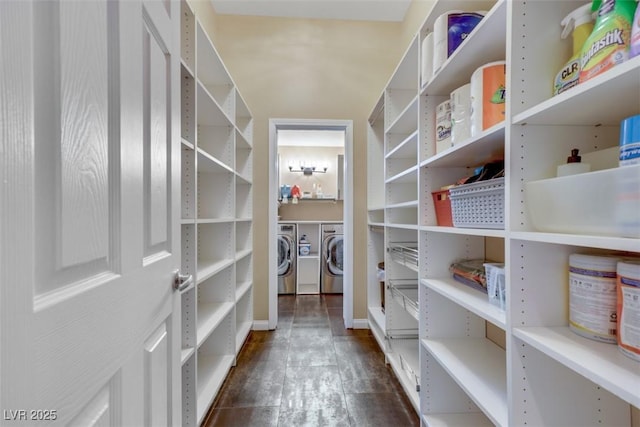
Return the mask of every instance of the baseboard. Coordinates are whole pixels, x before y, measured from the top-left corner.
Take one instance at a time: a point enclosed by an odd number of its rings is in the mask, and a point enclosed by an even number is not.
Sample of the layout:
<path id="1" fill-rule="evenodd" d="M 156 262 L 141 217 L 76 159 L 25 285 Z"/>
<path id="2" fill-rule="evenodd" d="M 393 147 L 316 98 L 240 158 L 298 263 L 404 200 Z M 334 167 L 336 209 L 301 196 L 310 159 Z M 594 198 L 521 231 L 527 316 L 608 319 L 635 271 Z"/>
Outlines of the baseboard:
<path id="1" fill-rule="evenodd" d="M 353 322 L 353 329 L 369 329 L 369 323 L 368 319 L 354 319 Z"/>
<path id="2" fill-rule="evenodd" d="M 254 320 L 253 323 L 252 330 L 259 331 L 265 331 L 269 330 L 269 324 L 268 320 Z"/>

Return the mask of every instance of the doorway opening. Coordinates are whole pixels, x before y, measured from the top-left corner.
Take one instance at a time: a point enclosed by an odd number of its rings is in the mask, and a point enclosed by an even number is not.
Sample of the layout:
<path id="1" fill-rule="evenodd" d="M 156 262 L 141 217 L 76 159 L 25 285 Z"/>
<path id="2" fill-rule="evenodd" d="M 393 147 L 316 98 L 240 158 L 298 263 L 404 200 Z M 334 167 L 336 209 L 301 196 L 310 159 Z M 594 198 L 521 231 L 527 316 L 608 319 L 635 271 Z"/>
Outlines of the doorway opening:
<path id="1" fill-rule="evenodd" d="M 305 262 L 322 268 L 321 255 L 322 235 L 320 225 L 324 221 L 338 225 L 343 234 L 341 268 L 343 277 L 340 290 L 333 281 L 326 292 L 342 292 L 344 325 L 347 329 L 353 327 L 353 177 L 351 165 L 353 149 L 353 139 L 352 120 L 269 119 L 269 211 L 268 215 L 269 229 L 269 329 L 275 329 L 278 321 L 278 296 L 285 284 L 284 280 L 279 280 L 278 272 L 284 268 L 283 262 L 278 253 L 280 223 L 279 212 L 283 214 L 282 223 L 286 223 L 287 230 L 291 230 L 290 224 L 294 224 L 311 240 L 310 244 L 317 252 L 318 260 L 301 258 L 303 269 Z M 304 218 L 313 218 L 308 221 L 295 221 L 295 209 L 308 212 Z M 320 281 L 317 288 L 302 288 L 301 293 L 320 292 Z M 295 247 L 294 254 L 306 248 Z M 296 236 L 294 242 L 299 242 L 301 236 Z M 343 208 L 336 213 L 336 206 Z M 315 274 L 313 269 L 304 270 Z M 315 212 L 309 217 L 309 211 Z"/>

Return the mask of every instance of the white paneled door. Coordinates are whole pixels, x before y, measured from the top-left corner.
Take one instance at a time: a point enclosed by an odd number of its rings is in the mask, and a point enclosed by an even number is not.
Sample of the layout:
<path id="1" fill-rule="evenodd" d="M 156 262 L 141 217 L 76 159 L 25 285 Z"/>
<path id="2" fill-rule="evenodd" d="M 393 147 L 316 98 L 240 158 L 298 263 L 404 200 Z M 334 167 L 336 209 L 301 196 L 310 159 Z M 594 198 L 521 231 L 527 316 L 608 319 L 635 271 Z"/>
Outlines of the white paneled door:
<path id="1" fill-rule="evenodd" d="M 180 424 L 180 295 L 173 289 L 174 273 L 180 266 L 179 207 L 180 198 L 179 105 L 179 3 L 169 0 L 126 0 L 50 1 L 0 0 L 0 290 L 0 425 L 5 425 L 158 426 Z"/>

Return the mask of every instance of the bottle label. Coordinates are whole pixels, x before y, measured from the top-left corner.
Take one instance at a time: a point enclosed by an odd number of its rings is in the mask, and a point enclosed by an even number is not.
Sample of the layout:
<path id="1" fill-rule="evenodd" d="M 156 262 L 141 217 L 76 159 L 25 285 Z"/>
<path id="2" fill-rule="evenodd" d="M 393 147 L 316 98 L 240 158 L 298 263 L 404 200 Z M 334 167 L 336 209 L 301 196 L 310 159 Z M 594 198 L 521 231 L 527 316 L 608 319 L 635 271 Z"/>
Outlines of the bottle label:
<path id="1" fill-rule="evenodd" d="M 627 166 L 631 165 L 640 164 L 640 141 L 638 142 L 625 144 L 620 146 L 619 166 Z"/>
<path id="2" fill-rule="evenodd" d="M 554 95 L 559 94 L 567 90 L 572 87 L 576 86 L 579 82 L 580 70 L 580 59 L 577 58 L 567 63 L 565 67 L 560 71 L 556 77 L 554 84 Z"/>
<path id="3" fill-rule="evenodd" d="M 502 64 L 484 68 L 482 72 L 483 74 L 482 129 L 485 130 L 504 120 L 505 118 L 505 97 L 506 93 L 505 86 L 505 80 L 506 66 Z"/>
<path id="4" fill-rule="evenodd" d="M 612 17 L 610 23 L 606 28 L 606 31 L 594 32 L 585 45 L 585 50 L 583 50 L 581 60 L 580 82 L 586 81 L 618 65 L 627 60 L 628 56 L 628 49 L 630 38 L 631 27 L 630 23 L 622 17 Z"/>

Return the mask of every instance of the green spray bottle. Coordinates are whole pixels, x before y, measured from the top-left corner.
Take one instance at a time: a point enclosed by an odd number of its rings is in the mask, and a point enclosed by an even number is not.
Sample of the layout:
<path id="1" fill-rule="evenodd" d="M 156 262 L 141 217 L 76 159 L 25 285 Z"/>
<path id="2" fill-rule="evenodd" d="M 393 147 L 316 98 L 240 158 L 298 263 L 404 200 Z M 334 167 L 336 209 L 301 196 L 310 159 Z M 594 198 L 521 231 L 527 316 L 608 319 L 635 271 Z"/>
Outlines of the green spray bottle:
<path id="1" fill-rule="evenodd" d="M 592 5 L 588 3 L 574 10 L 565 17 L 561 22 L 563 29 L 561 36 L 562 40 L 566 38 L 572 33 L 573 48 L 572 55 L 555 77 L 554 81 L 553 96 L 557 95 L 578 84 L 580 72 L 581 54 L 584 43 L 592 32 L 594 27 L 593 22 L 593 18 Z"/>
<path id="2" fill-rule="evenodd" d="M 582 83 L 601 74 L 622 63 L 628 59 L 630 40 L 631 26 L 636 5 L 635 0 L 594 0 L 592 10 L 598 12 L 594 29 L 584 45 L 581 56 L 581 68 L 579 82 Z"/>

